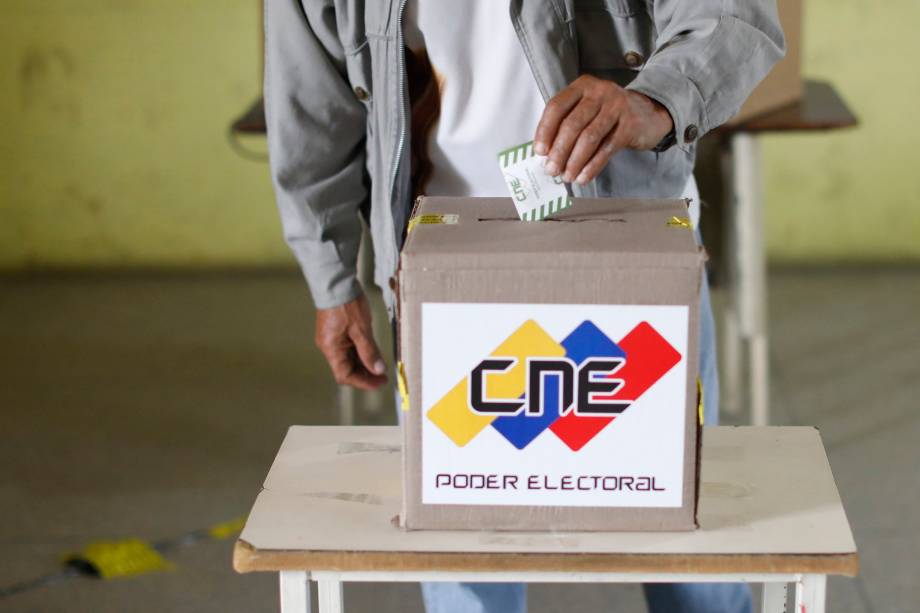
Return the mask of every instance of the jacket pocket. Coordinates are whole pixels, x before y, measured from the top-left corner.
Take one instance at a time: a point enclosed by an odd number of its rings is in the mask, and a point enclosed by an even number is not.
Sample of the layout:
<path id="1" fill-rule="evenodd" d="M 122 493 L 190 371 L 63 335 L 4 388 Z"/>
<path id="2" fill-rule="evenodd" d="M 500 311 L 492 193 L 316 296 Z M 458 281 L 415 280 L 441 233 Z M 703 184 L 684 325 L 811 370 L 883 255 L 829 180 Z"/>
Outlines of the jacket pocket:
<path id="1" fill-rule="evenodd" d="M 654 49 L 654 27 L 642 0 L 576 0 L 574 5 L 575 13 L 574 17 L 581 71 L 591 73 L 615 70 L 638 71 Z"/>

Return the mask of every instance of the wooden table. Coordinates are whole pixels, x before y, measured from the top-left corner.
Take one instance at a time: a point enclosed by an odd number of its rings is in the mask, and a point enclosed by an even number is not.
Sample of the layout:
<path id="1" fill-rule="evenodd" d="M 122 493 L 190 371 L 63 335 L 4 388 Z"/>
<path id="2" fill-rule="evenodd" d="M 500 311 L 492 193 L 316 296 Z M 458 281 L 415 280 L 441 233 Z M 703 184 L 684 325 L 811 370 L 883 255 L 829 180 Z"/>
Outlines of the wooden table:
<path id="1" fill-rule="evenodd" d="M 821 613 L 824 609 L 827 574 L 854 576 L 859 568 L 857 551 L 817 429 L 802 427 L 717 427 L 704 429 L 698 530 L 690 532 L 608 533 L 572 533 L 445 531 L 404 531 L 392 523 L 399 511 L 401 486 L 399 433 L 397 427 L 291 427 L 235 547 L 233 564 L 238 572 L 265 571 L 280 572 L 281 611 L 302 613 L 309 610 L 309 580 L 316 580 L 321 613 L 343 611 L 342 581 L 608 582 L 760 582 L 765 584 L 764 612 L 785 611 L 786 583 L 795 583 L 795 612 Z"/>
<path id="2" fill-rule="evenodd" d="M 727 304 L 723 314 L 722 355 L 722 409 L 737 413 L 744 406 L 749 407 L 753 425 L 767 425 L 769 421 L 769 354 L 767 320 L 766 258 L 764 244 L 762 164 L 759 135 L 766 133 L 782 133 L 824 131 L 855 126 L 859 122 L 830 83 L 806 79 L 802 99 L 797 103 L 739 124 L 723 126 L 717 129 L 715 135 L 724 141 L 723 172 L 726 198 L 724 232 L 725 263 L 729 287 Z M 744 385 L 742 375 L 746 364 L 749 384 Z M 750 391 L 747 399 L 742 398 L 742 389 Z"/>

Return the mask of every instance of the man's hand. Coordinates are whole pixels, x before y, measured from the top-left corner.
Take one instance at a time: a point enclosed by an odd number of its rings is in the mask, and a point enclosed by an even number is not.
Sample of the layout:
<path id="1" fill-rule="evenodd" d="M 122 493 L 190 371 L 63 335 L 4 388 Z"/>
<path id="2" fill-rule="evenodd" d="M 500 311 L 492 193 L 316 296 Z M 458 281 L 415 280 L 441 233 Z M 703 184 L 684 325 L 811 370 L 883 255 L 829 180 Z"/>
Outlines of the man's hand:
<path id="1" fill-rule="evenodd" d="M 614 154 L 624 148 L 646 150 L 654 148 L 673 128 L 673 121 L 668 111 L 659 103 L 642 94 L 625 89 L 613 82 L 587 75 L 583 75 L 547 103 L 535 135 L 535 153 L 548 156 L 545 168 L 553 177 L 562 174 L 564 181 L 584 184 L 596 177 Z"/>
<path id="2" fill-rule="evenodd" d="M 363 295 L 358 298 L 338 307 L 317 310 L 315 342 L 331 367 L 334 378 L 337 383 L 368 391 L 376 389 L 386 382 L 385 366 L 373 336 L 370 308 L 366 297 Z"/>

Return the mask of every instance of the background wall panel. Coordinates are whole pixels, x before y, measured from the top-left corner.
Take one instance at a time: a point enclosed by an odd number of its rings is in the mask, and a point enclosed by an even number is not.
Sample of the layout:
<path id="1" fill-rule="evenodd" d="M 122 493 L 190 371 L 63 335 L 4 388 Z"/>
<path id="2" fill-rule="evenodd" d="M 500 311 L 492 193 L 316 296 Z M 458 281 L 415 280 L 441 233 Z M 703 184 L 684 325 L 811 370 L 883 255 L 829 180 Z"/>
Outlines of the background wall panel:
<path id="1" fill-rule="evenodd" d="M 16 269 L 34 266 L 242 266 L 292 262 L 282 239 L 265 164 L 242 159 L 226 144 L 226 125 L 259 93 L 259 0 L 45 0 L 4 0 L 0 12 L 0 268 Z M 914 64 L 920 51 L 914 25 L 920 22 L 920 4 L 914 0 L 891 0 L 880 7 L 865 0 L 807 0 L 805 8 L 805 75 L 832 80 L 863 121 L 860 129 L 822 135 L 767 137 L 764 141 L 769 256 L 776 262 L 893 261 L 920 260 L 920 178 L 915 111 L 920 94 L 920 72 Z"/>

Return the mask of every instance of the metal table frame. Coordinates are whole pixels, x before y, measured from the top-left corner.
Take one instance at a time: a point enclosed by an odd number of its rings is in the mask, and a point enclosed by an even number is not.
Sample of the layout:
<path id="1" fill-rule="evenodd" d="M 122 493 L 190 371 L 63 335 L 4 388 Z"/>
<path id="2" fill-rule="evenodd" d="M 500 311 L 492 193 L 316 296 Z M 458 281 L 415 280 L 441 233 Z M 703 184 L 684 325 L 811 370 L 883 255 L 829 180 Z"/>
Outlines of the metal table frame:
<path id="1" fill-rule="evenodd" d="M 731 582 L 761 583 L 765 586 L 761 613 L 784 613 L 787 609 L 787 591 L 789 582 L 794 584 L 794 612 L 799 613 L 825 613 L 826 575 L 818 574 L 704 574 L 682 573 L 614 573 L 530 572 L 479 572 L 397 571 L 305 571 L 288 570 L 279 572 L 281 613 L 311 613 L 310 581 L 316 581 L 319 613 L 344 613 L 343 586 L 345 582 L 433 582 L 441 581 L 460 582 L 587 583 L 625 583 L 686 582 L 690 583 Z"/>
<path id="2" fill-rule="evenodd" d="M 716 131 L 716 137 L 728 140 L 722 162 L 727 194 L 724 210 L 726 219 L 724 235 L 728 284 L 728 298 L 723 316 L 723 332 L 721 340 L 722 364 L 722 405 L 725 410 L 737 414 L 744 407 L 750 407 L 750 422 L 756 426 L 769 425 L 769 353 L 767 299 L 767 271 L 763 215 L 764 205 L 761 148 L 759 134 L 824 131 L 855 126 L 859 122 L 830 83 L 806 79 L 802 99 L 797 103 L 737 125 L 723 126 Z M 748 398 L 743 398 L 745 371 L 748 375 Z"/>

